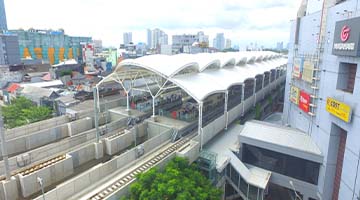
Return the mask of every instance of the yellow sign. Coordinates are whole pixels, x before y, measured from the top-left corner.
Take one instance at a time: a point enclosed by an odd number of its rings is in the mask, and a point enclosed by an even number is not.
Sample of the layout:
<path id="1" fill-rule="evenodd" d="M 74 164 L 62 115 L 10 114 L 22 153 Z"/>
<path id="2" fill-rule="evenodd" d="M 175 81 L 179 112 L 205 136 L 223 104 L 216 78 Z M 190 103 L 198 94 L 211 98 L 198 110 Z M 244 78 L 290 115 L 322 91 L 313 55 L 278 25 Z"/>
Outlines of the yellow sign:
<path id="1" fill-rule="evenodd" d="M 295 58 L 294 61 L 293 69 L 293 73 L 292 73 L 294 77 L 299 78 L 301 77 L 301 66 L 302 68 L 301 63 L 301 59 L 299 58 Z"/>
<path id="2" fill-rule="evenodd" d="M 290 91 L 290 101 L 297 105 L 299 104 L 300 89 L 294 86 L 291 86 Z"/>
<path id="3" fill-rule="evenodd" d="M 304 62 L 303 69 L 302 79 L 307 82 L 312 83 L 314 68 L 314 63 L 310 61 L 305 60 Z"/>
<path id="4" fill-rule="evenodd" d="M 351 118 L 351 108 L 350 106 L 346 104 L 329 97 L 330 98 L 327 98 L 326 108 L 327 112 L 328 112 L 346 122 L 350 122 Z"/>

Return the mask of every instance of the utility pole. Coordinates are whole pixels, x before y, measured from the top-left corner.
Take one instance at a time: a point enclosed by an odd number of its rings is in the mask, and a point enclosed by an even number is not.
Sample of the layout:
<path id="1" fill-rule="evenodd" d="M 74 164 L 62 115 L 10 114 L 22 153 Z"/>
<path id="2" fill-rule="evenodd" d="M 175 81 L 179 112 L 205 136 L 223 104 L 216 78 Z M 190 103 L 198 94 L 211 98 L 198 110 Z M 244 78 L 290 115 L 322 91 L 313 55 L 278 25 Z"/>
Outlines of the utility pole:
<path id="1" fill-rule="evenodd" d="M 8 160 L 7 147 L 6 143 L 5 136 L 4 124 L 2 115 L 1 111 L 1 107 L 0 110 L 0 135 L 1 149 L 3 161 L 4 161 L 5 169 L 6 180 L 10 180 L 11 175 L 10 172 L 9 164 Z"/>

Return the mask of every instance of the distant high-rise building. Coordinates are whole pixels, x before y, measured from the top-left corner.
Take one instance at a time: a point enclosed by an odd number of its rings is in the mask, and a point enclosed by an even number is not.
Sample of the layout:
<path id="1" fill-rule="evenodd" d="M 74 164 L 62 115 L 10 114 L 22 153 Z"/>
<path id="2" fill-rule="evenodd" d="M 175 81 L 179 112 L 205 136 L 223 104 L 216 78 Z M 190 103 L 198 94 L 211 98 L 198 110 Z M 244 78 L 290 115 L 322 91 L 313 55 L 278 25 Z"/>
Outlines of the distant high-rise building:
<path id="1" fill-rule="evenodd" d="M 0 34 L 0 65 L 9 65 L 20 64 L 21 61 L 20 56 L 19 44 L 18 37 L 17 35 L 6 35 Z"/>
<path id="2" fill-rule="evenodd" d="M 0 0 L 0 31 L 3 30 L 7 30 L 7 25 L 6 14 L 5 9 L 4 0 Z"/>
<path id="3" fill-rule="evenodd" d="M 123 43 L 126 45 L 132 43 L 132 32 L 127 32 L 123 33 Z"/>
<path id="4" fill-rule="evenodd" d="M 231 47 L 231 40 L 230 39 L 226 39 L 225 49 L 230 49 Z"/>
<path id="5" fill-rule="evenodd" d="M 284 46 L 283 48 L 283 42 L 278 42 L 276 48 L 276 50 L 280 50 L 279 51 L 283 50 Z"/>
<path id="6" fill-rule="evenodd" d="M 167 45 L 168 43 L 168 35 L 163 31 L 157 28 L 153 30 L 151 30 L 151 39 L 149 47 L 153 49 L 159 48 L 159 46 L 163 45 Z M 148 40 L 149 38 L 149 31 L 148 33 Z"/>
<path id="7" fill-rule="evenodd" d="M 97 54 L 102 53 L 103 50 L 102 45 L 102 40 L 93 40 L 94 46 L 94 53 Z"/>
<path id="8" fill-rule="evenodd" d="M 152 44 L 151 45 L 152 37 L 152 31 L 149 29 L 147 29 L 147 48 L 151 48 Z"/>
<path id="9" fill-rule="evenodd" d="M 217 33 L 215 38 L 214 41 L 213 47 L 219 50 L 223 50 L 225 46 L 225 40 L 224 33 Z"/>

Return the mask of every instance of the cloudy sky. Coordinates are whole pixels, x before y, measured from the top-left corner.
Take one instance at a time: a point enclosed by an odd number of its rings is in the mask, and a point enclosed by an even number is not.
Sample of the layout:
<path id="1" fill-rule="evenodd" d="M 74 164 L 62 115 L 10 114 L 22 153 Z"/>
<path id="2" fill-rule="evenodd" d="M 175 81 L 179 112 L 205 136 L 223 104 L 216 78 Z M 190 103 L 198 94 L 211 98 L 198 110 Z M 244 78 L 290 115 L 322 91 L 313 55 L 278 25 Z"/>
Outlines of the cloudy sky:
<path id="1" fill-rule="evenodd" d="M 226 38 L 231 39 L 233 44 L 244 46 L 252 42 L 269 47 L 275 46 L 277 42 L 282 41 L 287 44 L 289 36 L 290 20 L 295 18 L 300 0 L 55 0 L 5 0 L 6 9 L 9 29 L 16 29 L 20 28 L 27 29 L 31 27 L 38 29 L 54 29 L 63 28 L 68 35 L 91 36 L 95 39 L 102 39 L 105 46 L 117 46 L 123 41 L 122 32 L 133 31 L 133 42 L 146 42 L 146 28 L 160 28 L 170 35 L 170 43 L 172 34 L 195 33 L 201 30 L 210 36 L 210 44 L 216 33 L 223 32 Z"/>

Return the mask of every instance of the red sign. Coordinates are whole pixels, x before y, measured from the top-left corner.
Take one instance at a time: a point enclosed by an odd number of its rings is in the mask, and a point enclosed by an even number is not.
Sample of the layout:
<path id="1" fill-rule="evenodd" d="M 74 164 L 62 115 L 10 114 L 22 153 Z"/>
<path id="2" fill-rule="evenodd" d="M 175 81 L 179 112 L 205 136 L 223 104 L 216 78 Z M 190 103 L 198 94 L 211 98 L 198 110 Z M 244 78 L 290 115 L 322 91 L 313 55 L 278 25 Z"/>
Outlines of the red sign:
<path id="1" fill-rule="evenodd" d="M 310 95 L 303 91 L 300 91 L 299 104 L 299 108 L 303 110 L 303 111 L 307 113 L 311 110 L 309 108 L 310 100 Z"/>
<path id="2" fill-rule="evenodd" d="M 351 31 L 350 27 L 349 27 L 345 25 L 343 28 L 342 28 L 340 37 L 342 42 L 345 42 L 349 39 L 350 35 L 350 31 Z"/>

